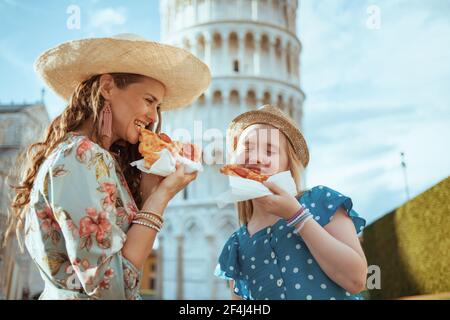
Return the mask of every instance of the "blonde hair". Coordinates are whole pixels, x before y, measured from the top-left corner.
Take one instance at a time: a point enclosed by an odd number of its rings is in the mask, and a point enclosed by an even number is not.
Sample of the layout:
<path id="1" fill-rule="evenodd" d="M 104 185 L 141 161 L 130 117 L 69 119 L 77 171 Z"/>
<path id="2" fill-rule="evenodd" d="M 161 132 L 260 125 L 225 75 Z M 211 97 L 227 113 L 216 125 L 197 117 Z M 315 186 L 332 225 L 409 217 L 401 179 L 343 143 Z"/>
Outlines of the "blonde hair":
<path id="1" fill-rule="evenodd" d="M 98 130 L 99 114 L 103 107 L 105 102 L 100 90 L 100 75 L 96 75 L 78 85 L 72 95 L 68 105 L 60 115 L 53 120 L 46 130 L 42 141 L 31 144 L 18 158 L 17 175 L 12 172 L 8 178 L 21 174 L 18 185 L 10 185 L 15 193 L 9 209 L 9 215 L 3 245 L 6 245 L 11 234 L 15 231 L 22 252 L 23 247 L 20 235 L 23 230 L 31 192 L 36 176 L 41 165 L 57 146 L 65 138 L 66 134 L 79 128 L 89 117 L 93 116 L 93 124 L 88 137 L 103 147 Z M 139 207 L 141 201 L 139 186 L 141 175 L 139 169 L 126 165 L 139 158 L 138 145 L 134 145 L 122 140 L 118 140 L 108 150 L 116 160 L 121 168 L 125 168 L 123 173 L 136 203 Z M 141 81 L 145 76 L 135 74 L 121 73 L 110 73 L 116 86 L 121 89 L 125 89 L 128 85 Z M 158 124 L 155 131 L 159 133 L 161 126 L 161 114 L 158 107 Z M 154 130 L 153 126 L 149 129 Z"/>
<path id="2" fill-rule="evenodd" d="M 287 153 L 289 169 L 296 185 L 297 193 L 297 197 L 299 197 L 303 194 L 301 182 L 301 176 L 304 170 L 303 166 L 292 145 L 288 140 L 287 142 Z M 251 218 L 253 213 L 253 207 L 251 199 L 246 201 L 242 201 L 237 203 L 238 216 L 240 224 L 247 224 Z"/>

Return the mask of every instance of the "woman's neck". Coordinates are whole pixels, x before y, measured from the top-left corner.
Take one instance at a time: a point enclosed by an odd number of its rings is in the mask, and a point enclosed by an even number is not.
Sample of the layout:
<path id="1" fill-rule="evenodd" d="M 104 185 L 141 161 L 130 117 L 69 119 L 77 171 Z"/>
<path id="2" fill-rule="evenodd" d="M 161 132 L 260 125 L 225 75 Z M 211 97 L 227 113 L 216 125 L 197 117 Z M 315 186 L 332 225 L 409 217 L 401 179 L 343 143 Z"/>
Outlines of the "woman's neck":
<path id="1" fill-rule="evenodd" d="M 92 138 L 93 142 L 98 143 L 100 142 L 103 147 L 107 150 L 109 150 L 111 146 L 114 142 L 118 140 L 118 137 L 113 133 L 111 138 L 106 136 L 104 136 L 100 137 L 101 141 L 96 141 L 99 139 L 97 139 L 91 134 L 93 129 L 93 121 L 92 117 L 89 117 L 75 132 L 86 136 Z"/>

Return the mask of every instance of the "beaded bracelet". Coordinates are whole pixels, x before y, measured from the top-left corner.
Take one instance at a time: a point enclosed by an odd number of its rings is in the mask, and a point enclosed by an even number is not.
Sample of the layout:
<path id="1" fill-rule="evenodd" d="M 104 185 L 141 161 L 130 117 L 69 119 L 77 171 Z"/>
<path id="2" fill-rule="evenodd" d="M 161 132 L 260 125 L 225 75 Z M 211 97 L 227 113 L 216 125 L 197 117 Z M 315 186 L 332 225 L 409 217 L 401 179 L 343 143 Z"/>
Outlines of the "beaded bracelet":
<path id="1" fill-rule="evenodd" d="M 310 213 L 308 209 L 306 209 L 303 211 L 304 212 L 295 218 L 297 219 L 295 219 L 288 224 L 288 226 L 293 226 L 297 224 L 299 222 L 307 215 Z"/>
<path id="2" fill-rule="evenodd" d="M 150 224 L 141 220 L 134 220 L 133 219 L 132 224 L 137 224 L 142 225 L 155 230 L 158 232 L 160 232 L 161 229 L 155 225 L 154 224 Z"/>
<path id="3" fill-rule="evenodd" d="M 307 212 L 297 219 L 292 225 L 294 226 L 299 224 L 300 223 L 308 217 L 312 215 L 309 211 Z"/>
<path id="4" fill-rule="evenodd" d="M 301 215 L 305 208 L 302 204 L 300 208 L 291 218 L 287 219 L 286 220 L 286 221 L 288 224 L 292 222 L 294 220 L 300 215 Z"/>
<path id="5" fill-rule="evenodd" d="M 163 216 L 159 214 L 153 212 L 147 211 L 138 211 L 137 215 L 142 214 L 147 215 L 151 215 L 156 217 L 162 222 L 164 222 Z"/>
<path id="6" fill-rule="evenodd" d="M 312 217 L 314 216 L 310 213 L 309 213 L 305 215 L 304 215 L 300 221 L 298 221 L 296 225 L 298 225 L 303 222 Z M 298 230 L 299 226 L 295 229 L 294 233 L 298 233 Z"/>
<path id="7" fill-rule="evenodd" d="M 163 223 L 161 220 L 151 215 L 141 213 L 137 213 L 139 214 L 136 214 L 135 219 L 143 219 L 151 222 L 156 224 L 160 227 L 162 227 Z"/>
<path id="8" fill-rule="evenodd" d="M 309 209 L 304 209 L 303 212 L 290 222 L 286 225 L 291 226 L 293 226 L 297 224 L 301 221 L 310 213 Z"/>
<path id="9" fill-rule="evenodd" d="M 312 215 L 308 217 L 303 221 L 303 222 L 297 229 L 297 233 L 299 233 L 302 229 L 308 220 L 310 220 L 314 217 Z"/>

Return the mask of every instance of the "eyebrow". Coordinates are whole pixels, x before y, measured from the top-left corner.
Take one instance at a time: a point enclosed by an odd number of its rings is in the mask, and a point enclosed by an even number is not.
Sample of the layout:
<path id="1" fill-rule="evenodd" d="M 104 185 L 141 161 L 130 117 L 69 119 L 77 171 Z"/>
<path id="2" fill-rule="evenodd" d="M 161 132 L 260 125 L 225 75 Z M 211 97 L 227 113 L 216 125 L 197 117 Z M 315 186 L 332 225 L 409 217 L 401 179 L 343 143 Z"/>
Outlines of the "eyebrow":
<path id="1" fill-rule="evenodd" d="M 150 96 L 152 98 L 156 101 L 159 101 L 154 95 L 150 93 L 146 93 L 146 95 Z"/>
<path id="2" fill-rule="evenodd" d="M 278 145 L 270 143 L 267 143 L 268 148 L 273 149 L 278 149 L 279 147 Z M 244 141 L 244 145 L 249 145 L 254 143 L 255 142 L 250 140 L 252 139 L 247 139 Z"/>
<path id="3" fill-rule="evenodd" d="M 156 107 L 160 107 L 162 103 L 162 102 L 159 101 L 154 95 L 150 93 L 145 93 L 148 95 L 152 98 L 157 102 L 158 102 L 158 106 Z"/>

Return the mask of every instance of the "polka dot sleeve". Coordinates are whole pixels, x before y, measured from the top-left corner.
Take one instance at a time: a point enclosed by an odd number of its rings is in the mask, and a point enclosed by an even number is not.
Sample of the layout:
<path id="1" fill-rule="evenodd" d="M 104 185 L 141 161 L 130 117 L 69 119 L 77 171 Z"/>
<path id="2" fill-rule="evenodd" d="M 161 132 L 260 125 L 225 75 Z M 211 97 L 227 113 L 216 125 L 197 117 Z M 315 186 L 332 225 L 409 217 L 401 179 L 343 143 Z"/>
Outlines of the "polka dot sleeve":
<path id="1" fill-rule="evenodd" d="M 366 221 L 353 209 L 352 199 L 332 189 L 325 186 L 317 186 L 312 189 L 311 200 L 309 204 L 306 204 L 309 208 L 315 219 L 322 227 L 329 223 L 339 207 L 342 207 L 351 219 L 355 227 L 357 233 L 360 233 L 366 225 Z"/>
<path id="2" fill-rule="evenodd" d="M 241 277 L 242 273 L 240 269 L 239 261 L 238 257 L 239 253 L 239 244 L 237 236 L 234 232 L 233 235 L 227 240 L 219 257 L 219 260 L 215 270 L 214 275 L 220 278 L 227 280 L 234 280 L 234 292 L 238 295 L 244 299 L 249 299 L 250 297 L 248 290 L 248 287 L 245 280 Z"/>

